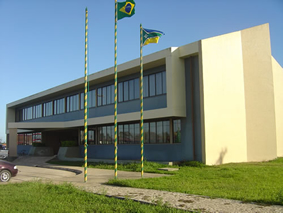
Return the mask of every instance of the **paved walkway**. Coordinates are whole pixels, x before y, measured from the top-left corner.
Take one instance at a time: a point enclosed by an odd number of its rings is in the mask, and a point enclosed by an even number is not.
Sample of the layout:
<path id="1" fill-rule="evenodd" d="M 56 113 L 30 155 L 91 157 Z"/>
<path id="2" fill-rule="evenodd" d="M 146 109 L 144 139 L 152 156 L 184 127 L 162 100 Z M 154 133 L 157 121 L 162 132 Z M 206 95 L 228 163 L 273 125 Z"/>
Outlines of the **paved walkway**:
<path id="1" fill-rule="evenodd" d="M 19 166 L 19 174 L 15 177 L 11 179 L 11 182 L 18 182 L 35 180 L 39 179 L 44 180 L 51 181 L 55 183 L 69 182 L 80 188 L 93 193 L 122 198 L 126 198 L 148 203 L 162 203 L 177 208 L 188 210 L 197 210 L 201 212 L 217 213 L 244 213 L 283 213 L 283 206 L 277 206 L 273 205 L 271 206 L 248 203 L 243 203 L 239 201 L 224 199 L 212 199 L 208 197 L 192 195 L 181 193 L 169 192 L 156 190 L 140 189 L 125 187 L 120 187 L 104 185 L 105 182 L 114 177 L 114 170 L 94 169 L 88 168 L 88 180 L 85 184 L 84 180 L 83 167 L 56 166 L 44 163 L 51 158 L 43 157 L 31 157 L 27 156 L 18 158 L 14 162 Z M 140 172 L 130 172 L 118 171 L 118 179 L 136 179 L 140 178 Z M 165 176 L 160 174 L 145 173 L 144 178 Z M 64 168 L 63 170 L 57 168 Z M 37 166 L 43 166 L 41 167 L 35 167 Z"/>

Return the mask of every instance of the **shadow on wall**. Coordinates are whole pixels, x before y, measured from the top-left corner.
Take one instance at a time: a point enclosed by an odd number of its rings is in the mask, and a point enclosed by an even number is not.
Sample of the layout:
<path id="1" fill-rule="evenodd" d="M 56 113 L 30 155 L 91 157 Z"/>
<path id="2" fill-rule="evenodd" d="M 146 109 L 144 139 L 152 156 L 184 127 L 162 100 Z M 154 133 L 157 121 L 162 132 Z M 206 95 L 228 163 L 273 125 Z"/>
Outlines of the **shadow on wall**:
<path id="1" fill-rule="evenodd" d="M 222 148 L 221 152 L 220 152 L 218 160 L 216 161 L 216 165 L 220 165 L 224 163 L 223 162 L 224 158 L 227 153 L 227 147 L 223 148 Z"/>

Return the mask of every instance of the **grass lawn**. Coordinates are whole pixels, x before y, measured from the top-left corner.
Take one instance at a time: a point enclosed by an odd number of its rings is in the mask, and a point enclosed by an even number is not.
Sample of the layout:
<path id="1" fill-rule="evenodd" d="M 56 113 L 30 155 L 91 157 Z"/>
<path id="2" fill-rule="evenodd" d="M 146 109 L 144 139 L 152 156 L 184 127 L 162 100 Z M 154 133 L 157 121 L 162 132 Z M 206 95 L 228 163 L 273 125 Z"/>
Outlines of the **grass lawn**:
<path id="1" fill-rule="evenodd" d="M 69 184 L 64 184 L 56 185 L 51 183 L 33 182 L 25 182 L 21 183 L 0 184 L 0 195 L 1 199 L 0 212 L 6 212 L 13 213 L 26 212 L 37 213 L 44 212 L 60 213 L 64 212 L 68 213 L 87 212 L 103 212 L 101 213 L 113 212 L 117 213 L 122 212 L 142 212 L 146 213 L 151 212 L 185 212 L 183 211 L 159 205 L 148 205 L 129 200 L 121 200 L 113 198 L 109 198 L 102 195 L 97 195 L 80 190 Z"/>
<path id="2" fill-rule="evenodd" d="M 151 178 L 132 180 L 110 180 L 107 184 L 140 188 L 144 188 L 161 190 L 208 196 L 216 198 L 223 198 L 234 199 L 249 202 L 257 202 L 269 204 L 276 204 L 283 205 L 283 183 L 282 179 L 283 175 L 283 157 L 269 162 L 253 163 L 243 163 L 227 164 L 216 166 L 206 166 L 195 162 L 191 162 L 184 166 L 180 166 L 180 170 L 176 172 L 165 172 L 156 169 L 166 166 L 165 165 L 151 162 L 145 162 L 144 169 L 145 172 L 153 172 L 173 174 L 169 176 L 157 178 Z M 118 165 L 118 170 L 131 171 L 140 171 L 140 164 L 136 164 L 122 165 Z M 101 163 L 89 164 L 90 169 L 91 168 L 114 169 L 114 165 L 110 165 Z M 82 166 L 84 162 L 81 162 L 76 165 Z"/>
<path id="3" fill-rule="evenodd" d="M 213 197 L 233 199 L 250 202 L 259 202 L 269 204 L 276 204 L 283 205 L 283 158 L 279 158 L 273 161 L 258 163 L 248 163 L 228 164 L 217 166 L 202 166 L 196 167 L 186 166 L 180 167 L 180 170 L 174 175 L 165 177 L 133 180 L 110 180 L 107 184 L 140 188 L 154 189 L 161 190 L 208 196 Z"/>
<path id="4" fill-rule="evenodd" d="M 159 170 L 158 169 L 162 167 L 167 167 L 167 165 L 161 164 L 160 163 L 144 161 L 144 172 L 151 173 L 170 174 L 174 174 L 174 172 L 171 172 Z M 118 164 L 118 170 L 125 171 L 141 172 L 141 164 L 139 163 L 128 163 L 126 164 Z M 51 160 L 47 162 L 51 164 L 70 166 L 75 166 L 84 167 L 84 162 L 82 161 L 63 161 L 55 160 Z M 108 169 L 114 170 L 114 164 L 112 164 L 101 162 L 89 162 L 88 164 L 88 168 Z M 177 166 L 170 166 L 173 167 L 179 167 Z"/>

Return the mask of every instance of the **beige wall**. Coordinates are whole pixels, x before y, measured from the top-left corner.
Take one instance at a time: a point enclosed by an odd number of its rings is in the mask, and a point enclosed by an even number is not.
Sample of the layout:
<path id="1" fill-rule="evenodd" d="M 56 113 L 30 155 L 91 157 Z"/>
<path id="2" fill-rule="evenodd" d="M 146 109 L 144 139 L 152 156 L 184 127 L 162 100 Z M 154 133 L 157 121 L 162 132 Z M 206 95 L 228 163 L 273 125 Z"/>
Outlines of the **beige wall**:
<path id="1" fill-rule="evenodd" d="M 179 52 L 177 48 L 171 48 L 171 54 L 166 57 L 166 75 L 167 97 L 167 108 L 173 111 L 174 116 L 178 116 L 185 117 L 186 115 L 186 104 L 185 99 L 186 101 L 185 90 L 185 73 L 184 60 L 180 58 L 179 57 Z"/>
<path id="2" fill-rule="evenodd" d="M 260 161 L 273 159 L 277 157 L 276 142 L 275 109 L 274 100 L 274 93 L 272 69 L 271 58 L 271 52 L 269 30 L 269 25 L 266 24 L 247 29 L 241 31 L 243 59 L 244 75 L 244 79 L 246 115 L 247 147 L 248 161 Z"/>
<path id="3" fill-rule="evenodd" d="M 11 157 L 16 157 L 17 155 L 17 129 L 9 129 L 9 155 Z"/>
<path id="4" fill-rule="evenodd" d="M 277 146 L 277 156 L 279 157 L 283 157 L 283 70 L 276 60 L 272 57 L 273 78 L 274 84 L 274 96 L 275 106 L 276 124 L 276 128 Z"/>
<path id="5" fill-rule="evenodd" d="M 245 123 L 246 119 L 245 108 L 244 83 L 242 56 L 241 40 L 241 36 L 240 32 L 232 33 L 203 40 L 202 39 L 201 46 L 202 65 L 203 85 L 203 109 L 205 136 L 205 152 L 206 164 L 212 165 L 233 162 L 243 162 L 247 160 L 246 131 L 246 127 Z"/>

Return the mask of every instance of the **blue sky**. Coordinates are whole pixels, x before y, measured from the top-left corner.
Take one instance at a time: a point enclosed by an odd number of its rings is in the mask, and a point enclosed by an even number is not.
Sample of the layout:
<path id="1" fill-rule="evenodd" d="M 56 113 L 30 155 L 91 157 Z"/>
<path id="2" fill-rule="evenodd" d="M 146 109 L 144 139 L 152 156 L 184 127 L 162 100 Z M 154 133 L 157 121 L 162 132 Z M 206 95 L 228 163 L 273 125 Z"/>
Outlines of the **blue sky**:
<path id="1" fill-rule="evenodd" d="M 88 7 L 89 17 L 89 74 L 114 66 L 114 0 L 105 0 L 101 1 L 85 0 L 0 0 L 0 124 L 0 139 L 5 140 L 6 104 L 84 76 L 84 34 L 85 8 Z M 173 1 L 167 0 L 136 0 L 136 14 L 130 18 L 124 18 L 118 22 L 118 64 L 134 59 L 139 57 L 139 27 L 141 22 L 143 27 L 162 31 L 166 34 L 160 39 L 159 44 L 151 44 L 143 47 L 143 54 L 146 55 L 169 47 L 180 46 L 199 40 L 247 28 L 266 23 L 270 23 L 270 31 L 272 55 L 283 67 L 283 0 L 177 0 Z"/>

